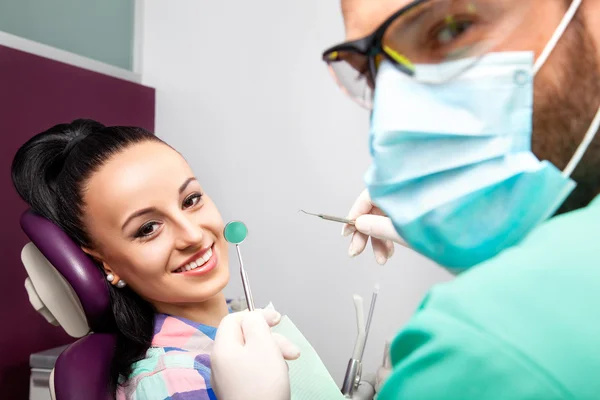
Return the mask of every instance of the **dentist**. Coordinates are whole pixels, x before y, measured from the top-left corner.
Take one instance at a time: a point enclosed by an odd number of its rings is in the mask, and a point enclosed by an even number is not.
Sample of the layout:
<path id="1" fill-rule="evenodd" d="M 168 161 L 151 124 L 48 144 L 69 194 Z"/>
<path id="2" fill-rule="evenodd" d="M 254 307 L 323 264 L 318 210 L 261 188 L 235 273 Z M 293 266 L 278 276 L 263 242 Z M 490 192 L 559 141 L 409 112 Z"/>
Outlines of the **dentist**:
<path id="1" fill-rule="evenodd" d="M 383 265 L 393 253 L 393 242 L 404 244 L 460 276 L 431 290 L 409 322 L 396 337 L 391 348 L 392 370 L 377 399 L 456 399 L 467 400 L 546 399 L 595 399 L 599 397 L 600 339 L 600 254 L 597 243 L 600 215 L 600 142 L 596 136 L 600 123 L 600 0 L 342 0 L 348 42 L 332 47 L 322 55 L 341 88 L 356 101 L 372 110 L 370 144 L 373 163 L 366 175 L 366 189 L 349 212 L 357 226 L 344 226 L 344 233 L 352 236 L 349 255 L 356 256 L 363 251 L 370 236 L 377 261 Z M 214 372 L 216 385 L 229 385 L 231 395 L 220 400 L 246 398 L 243 385 L 260 378 L 244 372 L 243 362 L 224 362 L 223 354 L 216 350 L 212 358 L 221 366 Z M 260 336 L 264 342 L 273 342 L 264 321 L 255 317 L 262 329 L 245 330 L 242 316 L 237 323 L 222 327 L 220 348 L 241 343 L 243 337 Z M 261 371 L 263 383 L 285 378 L 282 352 L 272 351 L 272 369 Z M 259 398 L 277 400 L 290 398 L 285 386 L 273 386 Z M 221 380 L 226 371 L 240 377 L 237 383 Z M 244 333 L 227 341 L 228 330 Z"/>

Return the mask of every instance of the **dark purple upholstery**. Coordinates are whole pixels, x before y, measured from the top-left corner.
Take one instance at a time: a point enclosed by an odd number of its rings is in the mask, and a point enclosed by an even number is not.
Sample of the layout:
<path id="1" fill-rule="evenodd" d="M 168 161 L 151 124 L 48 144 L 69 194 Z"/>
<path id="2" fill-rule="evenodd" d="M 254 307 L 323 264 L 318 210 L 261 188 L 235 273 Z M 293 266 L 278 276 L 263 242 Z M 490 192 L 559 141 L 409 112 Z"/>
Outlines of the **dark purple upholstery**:
<path id="1" fill-rule="evenodd" d="M 90 258 L 58 227 L 48 220 L 28 210 L 21 217 L 22 229 L 40 251 L 73 288 L 81 303 L 89 325 L 93 333 L 82 338 L 67 348 L 59 357 L 55 365 L 54 380 L 56 400 L 105 400 L 114 398 L 108 391 L 110 364 L 115 352 L 116 336 L 110 332 L 114 332 L 114 320 L 111 313 L 109 294 L 104 276 Z"/>
<path id="2" fill-rule="evenodd" d="M 50 221 L 28 210 L 21 216 L 21 227 L 32 242 L 73 288 L 83 307 L 89 326 L 93 332 L 114 332 L 114 326 L 110 303 L 109 295 L 104 276 L 87 255 L 59 228 Z"/>
<path id="3" fill-rule="evenodd" d="M 115 398 L 108 392 L 108 382 L 110 366 L 110 361 L 113 355 L 117 337 L 111 334 L 96 333 L 85 337 L 70 346 L 60 355 L 55 366 L 54 385 L 57 400 L 111 400 Z"/>

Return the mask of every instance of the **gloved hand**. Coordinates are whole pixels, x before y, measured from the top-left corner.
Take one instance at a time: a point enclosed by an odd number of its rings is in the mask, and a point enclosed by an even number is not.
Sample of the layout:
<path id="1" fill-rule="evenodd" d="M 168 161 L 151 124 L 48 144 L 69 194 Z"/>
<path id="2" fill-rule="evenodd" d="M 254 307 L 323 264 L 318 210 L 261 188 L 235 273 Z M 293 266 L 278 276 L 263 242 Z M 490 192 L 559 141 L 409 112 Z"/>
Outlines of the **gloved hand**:
<path id="1" fill-rule="evenodd" d="M 384 265 L 394 252 L 394 243 L 400 244 L 406 247 L 406 244 L 396 232 L 391 220 L 376 206 L 372 202 L 367 190 L 365 189 L 354 203 L 347 217 L 349 219 L 355 220 L 355 226 L 345 224 L 342 230 L 342 235 L 347 236 L 352 235 L 351 243 L 349 249 L 349 253 L 350 257 L 354 257 L 360 254 L 364 251 L 369 237 L 371 237 L 371 241 L 376 260 L 380 265 Z"/>
<path id="2" fill-rule="evenodd" d="M 259 310 L 252 312 L 242 312 L 231 314 L 224 318 L 219 327 L 211 356 L 212 386 L 219 400 L 290 400 L 290 387 L 288 369 L 285 360 L 296 360 L 300 355 L 299 349 L 286 339 L 277 334 L 271 333 L 270 327 L 277 325 L 281 318 L 280 314 L 272 310 Z"/>
<path id="3" fill-rule="evenodd" d="M 354 392 L 351 400 L 373 400 L 376 393 L 374 386 L 375 376 L 365 375 L 361 381 L 358 387 Z"/>

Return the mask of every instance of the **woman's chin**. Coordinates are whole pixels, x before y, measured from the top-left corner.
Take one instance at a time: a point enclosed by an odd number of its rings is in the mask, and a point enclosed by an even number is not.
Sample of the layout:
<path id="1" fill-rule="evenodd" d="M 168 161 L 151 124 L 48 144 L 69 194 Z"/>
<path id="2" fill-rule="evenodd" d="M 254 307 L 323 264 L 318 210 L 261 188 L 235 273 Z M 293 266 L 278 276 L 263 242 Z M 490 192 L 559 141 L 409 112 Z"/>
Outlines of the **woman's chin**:
<path id="1" fill-rule="evenodd" d="M 230 274 L 227 268 L 218 269 L 221 269 L 211 277 L 211 279 L 199 281 L 197 280 L 191 280 L 187 282 L 180 282 L 177 286 L 177 297 L 184 297 L 188 300 L 184 302 L 203 302 L 211 299 L 220 294 L 229 283 Z"/>

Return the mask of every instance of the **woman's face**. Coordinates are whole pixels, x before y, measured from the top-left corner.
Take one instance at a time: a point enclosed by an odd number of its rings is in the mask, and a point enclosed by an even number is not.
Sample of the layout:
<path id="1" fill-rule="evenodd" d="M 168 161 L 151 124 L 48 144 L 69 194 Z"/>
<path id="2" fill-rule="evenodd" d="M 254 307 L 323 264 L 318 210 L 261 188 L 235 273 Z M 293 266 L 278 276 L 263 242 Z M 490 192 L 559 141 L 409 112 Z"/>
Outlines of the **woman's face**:
<path id="1" fill-rule="evenodd" d="M 92 175 L 84 189 L 84 223 L 93 241 L 93 249 L 86 250 L 103 263 L 105 271 L 126 282 L 129 287 L 161 311 L 178 305 L 183 307 L 208 300 L 223 290 L 229 279 L 227 244 L 223 235 L 224 223 L 215 205 L 203 191 L 188 164 L 179 153 L 162 143 L 147 141 L 129 147 L 111 158 L 101 169 Z"/>

